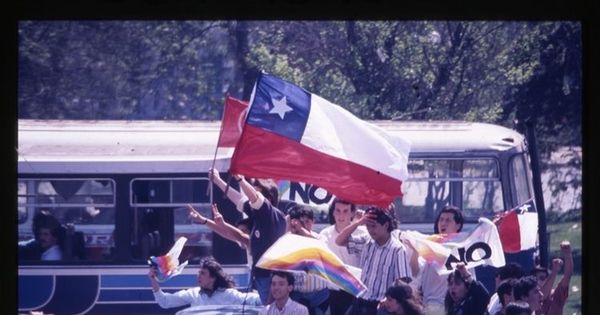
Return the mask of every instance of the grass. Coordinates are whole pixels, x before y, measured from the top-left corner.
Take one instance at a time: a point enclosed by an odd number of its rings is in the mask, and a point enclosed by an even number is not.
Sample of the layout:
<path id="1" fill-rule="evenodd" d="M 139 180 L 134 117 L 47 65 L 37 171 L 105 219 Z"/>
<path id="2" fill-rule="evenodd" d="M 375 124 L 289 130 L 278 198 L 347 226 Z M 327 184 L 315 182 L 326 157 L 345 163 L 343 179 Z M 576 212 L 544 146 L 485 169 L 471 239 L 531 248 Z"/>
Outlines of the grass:
<path id="1" fill-rule="evenodd" d="M 582 262 L 581 258 L 582 248 L 582 228 L 581 215 L 579 211 L 579 214 L 575 213 L 569 213 L 558 215 L 549 215 L 548 218 L 547 230 L 550 234 L 550 240 L 549 259 L 558 258 L 563 258 L 558 244 L 563 240 L 567 240 L 571 243 L 574 263 L 574 268 L 570 283 L 569 297 L 564 308 L 564 315 L 582 315 Z M 556 278 L 556 284 L 562 277 L 562 271 Z"/>

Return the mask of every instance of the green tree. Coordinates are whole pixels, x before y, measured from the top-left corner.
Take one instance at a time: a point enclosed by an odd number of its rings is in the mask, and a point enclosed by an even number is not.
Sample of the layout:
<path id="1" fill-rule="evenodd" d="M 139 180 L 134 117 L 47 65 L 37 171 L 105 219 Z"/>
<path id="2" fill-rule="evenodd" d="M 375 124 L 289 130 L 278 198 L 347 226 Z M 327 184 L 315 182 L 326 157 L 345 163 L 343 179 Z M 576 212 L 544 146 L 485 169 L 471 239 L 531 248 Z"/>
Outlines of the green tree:
<path id="1" fill-rule="evenodd" d="M 248 101 L 259 70 L 264 70 L 292 82 L 341 106 L 363 119 L 424 119 L 482 121 L 512 126 L 514 121 L 531 117 L 537 121 L 537 134 L 542 152 L 549 152 L 560 145 L 581 145 L 581 26 L 574 22 L 462 21 L 23 21 L 19 23 L 18 112 L 20 118 L 102 119 L 220 119 L 225 93 Z"/>
<path id="2" fill-rule="evenodd" d="M 530 36 L 522 38 L 521 50 L 514 60 L 514 69 L 510 76 L 510 88 L 507 92 L 505 105 L 503 109 L 504 119 L 512 118 L 521 121 L 532 118 L 536 123 L 536 129 L 539 151 L 547 157 L 553 151 L 562 146 L 580 146 L 582 142 L 581 126 L 582 120 L 582 93 L 581 89 L 582 77 L 581 25 L 577 22 L 566 22 L 555 22 L 532 23 L 528 26 Z"/>
<path id="3" fill-rule="evenodd" d="M 233 79 L 227 56 L 228 51 L 225 22 L 219 21 L 201 22 L 195 21 L 26 21 L 19 24 L 19 84 L 18 100 L 19 118 L 124 119 L 219 119 L 222 107 L 223 91 Z"/>

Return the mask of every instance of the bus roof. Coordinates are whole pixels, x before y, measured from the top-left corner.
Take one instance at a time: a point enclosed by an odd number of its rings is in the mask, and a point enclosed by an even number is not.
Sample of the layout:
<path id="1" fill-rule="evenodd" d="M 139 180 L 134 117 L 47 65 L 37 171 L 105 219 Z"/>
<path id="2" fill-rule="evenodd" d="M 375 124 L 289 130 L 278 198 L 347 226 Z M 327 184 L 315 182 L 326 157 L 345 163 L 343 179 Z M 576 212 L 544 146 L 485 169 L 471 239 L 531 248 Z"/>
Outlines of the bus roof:
<path id="1" fill-rule="evenodd" d="M 20 120 L 18 122 L 18 170 L 19 174 L 68 173 L 182 173 L 204 172 L 213 165 L 220 170 L 227 170 L 233 149 L 225 148 L 216 149 L 221 121 L 101 121 L 79 120 Z M 448 152 L 503 151 L 521 145 L 524 140 L 523 136 L 514 130 L 500 126 L 482 123 L 460 122 L 370 121 L 395 135 L 401 136 L 411 141 L 411 154 Z"/>
<path id="2" fill-rule="evenodd" d="M 25 173 L 164 173 L 180 173 L 205 172 L 212 164 L 216 153 L 215 168 L 220 169 L 228 169 L 232 149 L 216 148 L 220 127 L 220 121 L 213 122 L 171 121 L 90 121 L 40 120 L 19 120 L 18 129 L 18 173 Z"/>
<path id="3" fill-rule="evenodd" d="M 451 121 L 373 121 L 375 124 L 391 133 L 408 139 L 411 143 L 411 153 L 454 152 L 485 151 L 493 150 L 504 151 L 521 145 L 524 141 L 524 136 L 514 130 L 501 126 L 490 124 L 482 123 Z"/>

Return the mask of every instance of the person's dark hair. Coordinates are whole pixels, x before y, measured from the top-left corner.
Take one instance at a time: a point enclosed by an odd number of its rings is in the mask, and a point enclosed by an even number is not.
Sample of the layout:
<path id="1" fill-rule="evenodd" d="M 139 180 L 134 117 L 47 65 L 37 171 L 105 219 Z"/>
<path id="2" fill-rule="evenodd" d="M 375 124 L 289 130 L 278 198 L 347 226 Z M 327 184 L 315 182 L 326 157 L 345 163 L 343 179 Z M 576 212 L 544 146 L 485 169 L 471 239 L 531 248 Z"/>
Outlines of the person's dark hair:
<path id="1" fill-rule="evenodd" d="M 222 267 L 213 257 L 209 256 L 202 259 L 199 264 L 201 269 L 205 269 L 209 271 L 211 277 L 216 278 L 213 289 L 224 288 L 235 288 L 235 282 L 231 276 L 224 271 Z"/>
<path id="2" fill-rule="evenodd" d="M 258 191 L 267 199 L 268 199 L 272 206 L 278 207 L 279 201 L 279 192 L 276 183 L 271 179 L 254 179 L 249 182 L 256 188 L 258 188 Z"/>
<path id="3" fill-rule="evenodd" d="M 286 215 L 290 208 L 296 204 L 298 203 L 294 201 L 287 199 L 279 199 L 278 203 L 277 208 Z"/>
<path id="4" fill-rule="evenodd" d="M 391 203 L 386 210 L 388 214 L 392 219 L 392 223 L 393 229 L 397 229 L 399 224 L 399 220 L 397 219 L 396 212 L 396 207 L 394 203 Z"/>
<path id="5" fill-rule="evenodd" d="M 538 265 L 531 269 L 529 275 L 535 276 L 538 272 L 546 273 L 544 274 L 547 276 L 548 276 L 550 272 L 549 269 L 543 267 Z"/>
<path id="6" fill-rule="evenodd" d="M 532 311 L 528 303 L 523 301 L 515 301 L 508 303 L 508 304 L 505 310 L 505 315 L 522 315 L 524 311 L 527 315 L 531 315 Z"/>
<path id="7" fill-rule="evenodd" d="M 510 262 L 502 266 L 497 268 L 496 274 L 499 278 L 500 280 L 504 280 L 510 278 L 521 278 L 526 275 L 525 274 L 524 268 L 518 263 L 514 262 Z"/>
<path id="8" fill-rule="evenodd" d="M 302 204 L 296 204 L 290 208 L 288 212 L 288 216 L 289 215 L 291 219 L 299 219 L 303 217 L 307 217 L 312 220 L 314 220 L 314 215 L 313 211 L 309 208 L 309 206 Z"/>
<path id="9" fill-rule="evenodd" d="M 423 309 L 421 305 L 421 301 L 419 295 L 405 282 L 401 280 L 396 280 L 394 284 L 386 290 L 385 296 L 393 299 L 397 301 L 402 307 L 405 315 L 422 315 Z"/>
<path id="10" fill-rule="evenodd" d="M 394 220 L 394 218 L 390 213 L 388 210 L 377 207 L 372 206 L 368 208 L 367 208 L 365 212 L 365 215 L 375 215 L 374 220 L 382 225 L 383 225 L 388 222 L 388 226 L 387 230 L 388 232 L 392 232 L 396 227 Z"/>
<path id="11" fill-rule="evenodd" d="M 254 225 L 254 224 L 253 220 L 249 217 L 241 219 L 236 222 L 236 226 L 244 225 L 247 226 L 248 230 L 251 231 Z"/>
<path id="12" fill-rule="evenodd" d="M 447 205 L 449 206 L 444 206 L 437 215 L 436 219 L 434 222 L 434 232 L 435 234 L 439 234 L 439 232 L 438 223 L 443 212 L 444 213 L 452 213 L 454 216 L 454 220 L 458 225 L 459 223 L 459 227 L 457 231 L 460 232 L 462 229 L 464 225 L 464 220 L 463 213 L 461 209 L 455 206 L 453 206 Z"/>
<path id="13" fill-rule="evenodd" d="M 293 286 L 295 284 L 295 280 L 293 274 L 289 272 L 282 271 L 276 270 L 278 271 L 273 271 L 272 270 L 270 279 L 272 280 L 274 276 L 278 276 L 286 279 L 289 285 Z"/>
<path id="14" fill-rule="evenodd" d="M 60 226 L 60 223 L 58 219 L 50 214 L 49 212 L 45 211 L 40 211 L 35 214 L 32 220 L 32 231 L 34 235 L 35 239 L 39 240 L 39 232 L 40 228 L 44 227 L 49 228 L 52 233 L 56 226 Z M 56 237 L 55 233 L 52 235 Z"/>
<path id="15" fill-rule="evenodd" d="M 331 203 L 329 205 L 329 212 L 328 214 L 329 222 L 331 225 L 335 224 L 335 219 L 333 214 L 335 210 L 335 207 L 336 203 L 346 204 L 351 206 L 351 212 L 354 213 L 356 212 L 356 205 L 347 201 L 344 200 L 337 197 L 335 197 Z"/>
<path id="16" fill-rule="evenodd" d="M 57 244 L 61 250 L 65 250 L 66 228 L 62 225 L 61 225 L 59 220 L 48 212 L 46 211 L 41 211 L 34 216 L 32 224 L 33 228 L 34 237 L 39 240 L 40 229 L 45 228 L 49 230 L 51 235 L 57 240 Z"/>
<path id="17" fill-rule="evenodd" d="M 444 301 L 445 309 L 447 310 L 448 314 L 453 314 L 454 312 L 455 305 L 454 301 L 448 291 L 447 290 Z M 449 285 L 451 281 L 453 281 L 457 283 L 462 283 L 466 285 L 465 281 L 462 277 L 459 270 L 455 270 L 447 276 L 447 281 Z"/>
<path id="18" fill-rule="evenodd" d="M 538 284 L 537 280 L 535 276 L 526 276 L 521 278 L 520 278 L 515 285 L 513 291 L 513 295 L 516 301 L 517 300 L 523 300 L 523 299 L 528 297 L 529 295 L 529 291 L 530 291 L 538 286 Z"/>
<path id="19" fill-rule="evenodd" d="M 57 244 L 60 248 L 61 250 L 65 250 L 65 242 L 67 234 L 67 228 L 60 224 L 56 226 L 51 230 L 51 235 L 57 239 Z"/>
<path id="20" fill-rule="evenodd" d="M 514 278 L 510 278 L 503 280 L 498 286 L 497 290 L 497 295 L 499 299 L 502 306 L 505 306 L 505 302 L 503 298 L 504 294 L 512 294 L 515 285 L 518 280 Z"/>

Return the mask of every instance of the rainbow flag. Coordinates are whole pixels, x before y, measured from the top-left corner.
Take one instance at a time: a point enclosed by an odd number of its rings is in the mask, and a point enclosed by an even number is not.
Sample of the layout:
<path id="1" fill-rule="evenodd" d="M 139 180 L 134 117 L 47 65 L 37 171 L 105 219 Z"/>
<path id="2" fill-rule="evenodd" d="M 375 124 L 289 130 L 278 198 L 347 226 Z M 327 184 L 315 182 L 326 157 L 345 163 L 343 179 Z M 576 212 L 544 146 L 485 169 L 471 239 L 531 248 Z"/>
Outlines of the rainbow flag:
<path id="1" fill-rule="evenodd" d="M 188 263 L 188 261 L 179 264 L 179 257 L 184 245 L 187 240 L 188 239 L 184 237 L 180 237 L 174 245 L 169 251 L 166 255 L 157 257 L 153 256 L 149 257 L 148 264 L 151 266 L 155 266 L 157 270 L 156 279 L 161 282 L 165 281 L 181 273 L 183 269 Z"/>
<path id="2" fill-rule="evenodd" d="M 291 183 L 289 180 L 277 180 L 276 182 L 279 193 L 280 198 L 290 189 Z"/>
<path id="3" fill-rule="evenodd" d="M 446 274 L 451 272 L 454 268 L 450 268 L 448 262 L 452 256 L 453 260 L 465 261 L 469 267 L 473 267 L 481 265 L 489 265 L 497 267 L 505 265 L 505 259 L 502 244 L 496 226 L 488 218 L 480 218 L 478 224 L 470 230 L 457 233 L 445 234 L 433 234 L 429 235 L 414 231 L 402 231 L 399 238 L 403 241 L 409 241 L 415 248 L 421 258 L 435 266 L 439 274 Z M 481 244 L 485 244 L 482 249 Z"/>
<path id="4" fill-rule="evenodd" d="M 344 264 L 327 246 L 325 242 L 315 239 L 289 233 L 284 235 L 271 246 L 262 256 L 257 263 L 258 267 L 272 270 L 295 271 L 303 271 L 307 273 L 321 278 L 338 288 L 348 292 L 355 296 L 367 289 L 360 279 L 360 269 L 350 267 Z"/>

